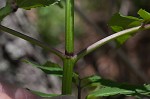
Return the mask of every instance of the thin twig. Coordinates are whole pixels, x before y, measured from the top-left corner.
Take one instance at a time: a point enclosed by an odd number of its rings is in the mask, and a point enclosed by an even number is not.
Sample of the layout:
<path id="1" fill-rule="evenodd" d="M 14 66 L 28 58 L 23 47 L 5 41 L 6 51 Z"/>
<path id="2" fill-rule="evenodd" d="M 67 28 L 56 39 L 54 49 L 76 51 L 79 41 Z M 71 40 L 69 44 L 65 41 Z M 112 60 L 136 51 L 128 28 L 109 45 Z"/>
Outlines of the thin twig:
<path id="1" fill-rule="evenodd" d="M 111 35 L 101 40 L 100 40 L 97 42 L 91 45 L 80 52 L 76 55 L 74 56 L 76 60 L 76 61 L 83 57 L 91 52 L 95 50 L 106 43 L 117 38 L 118 37 L 128 34 L 134 33 L 139 31 L 142 30 L 150 29 L 150 24 L 147 25 L 146 24 L 144 28 L 141 28 L 141 26 L 135 27 L 121 31 L 117 33 Z"/>
<path id="2" fill-rule="evenodd" d="M 64 54 L 56 49 L 49 47 L 50 46 L 46 44 L 33 38 L 26 35 L 22 33 L 18 32 L 14 30 L 1 25 L 0 26 L 0 30 L 1 30 L 8 33 L 21 38 L 31 43 L 41 47 L 57 55 L 58 56 L 62 59 L 65 57 Z"/>

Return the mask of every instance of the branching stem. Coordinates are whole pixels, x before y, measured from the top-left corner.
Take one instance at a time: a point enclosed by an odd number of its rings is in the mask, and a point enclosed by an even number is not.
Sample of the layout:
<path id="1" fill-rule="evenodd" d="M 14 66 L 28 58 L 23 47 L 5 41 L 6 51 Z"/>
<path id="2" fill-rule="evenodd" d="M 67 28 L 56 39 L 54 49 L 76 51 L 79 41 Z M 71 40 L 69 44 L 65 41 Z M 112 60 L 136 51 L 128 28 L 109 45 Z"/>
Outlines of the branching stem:
<path id="1" fill-rule="evenodd" d="M 65 35 L 65 53 L 66 57 L 63 61 L 64 65 L 63 63 L 63 72 L 62 87 L 62 94 L 65 95 L 72 94 L 72 82 L 73 68 L 75 64 L 73 56 L 74 54 L 74 0 L 66 0 L 66 6 L 65 10 L 66 8 L 65 16 L 66 20 L 65 21 L 66 25 L 65 23 L 66 30 Z"/>
<path id="2" fill-rule="evenodd" d="M 116 38 L 127 34 L 131 34 L 139 31 L 144 30 L 150 29 L 150 24 L 148 24 L 143 27 L 140 26 L 136 27 L 135 27 L 121 31 L 117 33 L 111 35 L 101 40 L 100 40 L 93 44 L 81 51 L 76 55 L 74 57 L 77 62 L 80 58 L 84 58 L 83 57 L 91 52 L 92 52 L 101 46 L 110 41 L 116 39 Z"/>
<path id="3" fill-rule="evenodd" d="M 41 47 L 44 49 L 45 49 L 55 54 L 61 58 L 61 59 L 65 58 L 65 55 L 62 55 L 64 54 L 59 51 L 53 48 L 49 47 L 50 46 L 46 44 L 33 38 L 26 35 L 22 33 L 16 31 L 12 29 L 10 29 L 4 26 L 0 25 L 0 30 L 1 30 L 8 33 L 21 38 L 31 43 Z"/>

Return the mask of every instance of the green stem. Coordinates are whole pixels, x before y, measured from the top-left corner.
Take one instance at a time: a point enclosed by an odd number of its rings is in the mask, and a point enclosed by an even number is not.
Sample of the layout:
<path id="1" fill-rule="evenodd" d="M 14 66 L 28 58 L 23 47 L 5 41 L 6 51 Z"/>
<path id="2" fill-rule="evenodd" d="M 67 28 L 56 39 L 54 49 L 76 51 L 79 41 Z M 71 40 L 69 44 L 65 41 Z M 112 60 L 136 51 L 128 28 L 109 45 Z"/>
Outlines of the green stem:
<path id="1" fill-rule="evenodd" d="M 69 55 L 73 55 L 74 49 L 74 0 L 66 0 L 66 30 L 65 39 L 66 37 L 65 44 L 66 44 L 65 47 L 65 51 L 66 55 L 71 56 Z"/>
<path id="2" fill-rule="evenodd" d="M 71 59 L 65 59 L 63 62 L 64 67 L 62 68 L 64 68 L 63 72 L 63 76 L 62 89 L 62 94 L 65 95 L 73 93 L 72 92 L 72 79 L 73 73 L 74 61 Z"/>
<path id="3" fill-rule="evenodd" d="M 59 51 L 53 48 L 49 47 L 49 45 L 48 45 L 33 38 L 23 34 L 23 33 L 18 32 L 14 30 L 8 28 L 4 26 L 0 25 L 0 30 L 1 30 L 8 33 L 21 38 L 31 43 L 39 46 L 55 54 L 61 58 L 62 59 L 66 56 L 62 55 L 64 54 Z"/>
<path id="4" fill-rule="evenodd" d="M 106 43 L 111 41 L 119 37 L 124 35 L 129 34 L 135 33 L 142 30 L 150 29 L 150 24 L 145 25 L 144 27 L 138 26 L 139 27 L 135 27 L 121 31 L 117 33 L 111 35 L 101 40 L 100 40 L 97 42 L 93 44 L 81 51 L 76 55 L 74 56 L 75 60 L 76 61 L 77 61 L 81 58 L 93 51 L 95 50 Z"/>
<path id="5" fill-rule="evenodd" d="M 72 58 L 74 53 L 74 0 L 66 0 L 66 11 L 65 13 L 66 23 L 65 27 L 66 25 L 65 41 L 65 51 L 66 59 L 63 60 L 64 65 L 63 68 L 63 77 L 62 81 L 63 79 L 62 84 L 62 94 L 64 95 L 71 94 L 72 92 L 72 79 L 73 71 L 74 63 L 74 59 Z"/>

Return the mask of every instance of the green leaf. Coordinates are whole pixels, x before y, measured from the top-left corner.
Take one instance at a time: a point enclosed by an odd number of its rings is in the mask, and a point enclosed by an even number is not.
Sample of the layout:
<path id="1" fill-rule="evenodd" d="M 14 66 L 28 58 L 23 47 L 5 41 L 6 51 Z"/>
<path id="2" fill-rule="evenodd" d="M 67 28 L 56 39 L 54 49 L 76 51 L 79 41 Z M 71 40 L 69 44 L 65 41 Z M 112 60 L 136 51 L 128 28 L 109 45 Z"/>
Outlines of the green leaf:
<path id="1" fill-rule="evenodd" d="M 62 77 L 62 75 L 63 69 L 57 64 L 49 61 L 42 65 L 37 64 L 32 62 L 30 62 L 26 60 L 25 61 L 25 62 L 31 64 L 31 65 L 36 67 L 42 70 L 44 73 L 53 75 L 57 76 Z"/>
<path id="2" fill-rule="evenodd" d="M 16 0 L 16 2 L 19 7 L 20 8 L 29 9 L 39 7 L 43 7 L 47 6 L 58 3 L 61 1 L 59 0 Z"/>
<path id="3" fill-rule="evenodd" d="M 140 16 L 141 17 L 145 20 L 143 21 L 150 21 L 150 13 L 142 9 L 141 8 L 138 12 L 138 13 Z"/>
<path id="4" fill-rule="evenodd" d="M 117 13 L 113 15 L 109 22 L 109 25 L 114 32 L 118 32 L 132 27 L 139 26 L 140 26 L 143 20 L 135 17 L 129 16 L 124 16 L 119 13 Z M 127 34 L 129 35 L 122 36 L 117 38 L 116 40 L 118 44 L 123 44 L 127 39 L 131 37 L 131 35 Z"/>
<path id="5" fill-rule="evenodd" d="M 94 83 L 97 84 L 95 83 L 100 84 L 104 86 L 115 86 L 120 84 L 113 81 L 106 79 L 101 78 L 100 76 L 94 75 L 92 76 L 91 76 L 81 79 L 82 83 L 81 82 L 82 87 L 86 87 L 89 86 Z"/>
<path id="6" fill-rule="evenodd" d="M 87 87 L 93 84 L 97 84 L 96 83 L 100 84 L 101 77 L 96 75 L 95 75 L 81 79 L 81 86 L 82 88 Z"/>
<path id="7" fill-rule="evenodd" d="M 6 6 L 0 9 L 0 23 L 3 19 L 4 18 L 12 12 L 12 9 L 9 3 L 7 3 Z"/>
<path id="8" fill-rule="evenodd" d="M 135 92 L 133 91 L 124 89 L 114 88 L 109 87 L 105 87 L 103 88 L 102 88 L 99 90 L 92 92 L 89 96 L 88 94 L 88 98 L 95 97 L 109 96 L 120 94 L 125 94 L 125 95 L 129 94 L 133 94 Z"/>
<path id="9" fill-rule="evenodd" d="M 129 96 L 131 95 L 134 96 L 138 96 L 140 97 L 141 95 L 150 96 L 150 84 L 146 85 L 134 85 L 123 83 L 119 83 L 106 79 L 104 79 L 98 76 L 94 75 L 95 76 L 92 76 L 81 79 L 81 82 L 82 88 L 90 86 L 93 84 L 97 84 L 101 85 L 101 88 L 97 90 L 90 93 L 87 97 L 88 99 L 92 99 L 96 97 L 109 96 L 113 95 L 117 95 L 121 94 Z"/>
<path id="10" fill-rule="evenodd" d="M 118 38 L 117 37 L 117 41 L 118 45 L 122 44 L 131 37 L 133 36 L 131 35 L 127 34 L 122 36 Z"/>
<path id="11" fill-rule="evenodd" d="M 50 61 L 48 61 L 44 64 L 42 65 L 45 67 L 56 67 L 61 68 L 59 65 Z"/>
<path id="12" fill-rule="evenodd" d="M 34 94 L 43 98 L 48 98 L 56 96 L 59 96 L 59 94 L 50 94 L 44 93 L 37 91 L 35 91 L 28 89 L 30 91 Z"/>
<path id="13" fill-rule="evenodd" d="M 133 26 L 139 26 L 141 23 L 142 21 L 143 20 L 135 17 L 129 16 L 124 16 L 119 13 L 117 13 L 113 15 L 109 22 L 109 26 L 111 26 L 111 28 L 112 28 L 114 32 L 119 32 L 120 31 L 131 27 L 131 23 L 132 25 Z"/>
<path id="14" fill-rule="evenodd" d="M 38 68 L 42 70 L 44 73 L 53 75 L 61 77 L 63 76 L 63 68 L 62 68 L 57 64 L 50 61 L 47 61 L 45 64 L 41 65 L 35 63 L 25 60 L 23 61 L 25 62 L 32 65 L 33 66 Z M 78 82 L 78 74 L 74 73 L 73 73 L 73 82 L 77 84 Z"/>
<path id="15" fill-rule="evenodd" d="M 111 96 L 116 95 L 120 95 L 120 94 L 128 96 L 139 96 L 139 97 L 143 95 L 148 96 L 150 96 L 150 88 L 149 87 L 150 85 L 137 86 L 133 85 L 122 84 L 121 86 L 111 87 L 106 87 L 106 86 L 98 90 L 93 92 L 87 96 L 87 98 L 96 97 Z"/>
<path id="16" fill-rule="evenodd" d="M 143 95 L 148 96 L 150 96 L 150 84 L 148 85 L 132 85 L 123 83 L 119 83 L 112 81 L 104 79 L 100 78 L 102 79 L 97 78 L 99 79 L 90 80 L 93 81 L 94 84 L 96 82 L 97 83 L 99 82 L 102 86 L 103 84 L 103 87 L 97 90 L 90 93 L 87 97 L 87 99 L 91 99 L 96 97 L 109 96 L 122 94 L 124 95 L 131 96 L 129 95 L 135 96 L 139 96 L 139 97 Z"/>
<path id="17" fill-rule="evenodd" d="M 58 2 L 57 4 L 60 8 L 64 8 L 63 4 L 61 3 L 63 2 Z"/>
<path id="18" fill-rule="evenodd" d="M 123 29 L 123 27 L 119 26 L 111 26 L 112 30 L 118 32 L 118 31 L 122 31 Z"/>

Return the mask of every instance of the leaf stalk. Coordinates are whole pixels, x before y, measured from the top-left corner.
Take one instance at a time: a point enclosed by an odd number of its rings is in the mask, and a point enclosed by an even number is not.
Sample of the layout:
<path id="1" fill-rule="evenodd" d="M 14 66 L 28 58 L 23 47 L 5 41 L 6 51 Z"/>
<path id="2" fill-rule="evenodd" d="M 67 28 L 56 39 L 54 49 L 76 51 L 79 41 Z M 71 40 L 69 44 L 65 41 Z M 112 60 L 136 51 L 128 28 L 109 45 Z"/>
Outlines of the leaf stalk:
<path id="1" fill-rule="evenodd" d="M 23 39 L 31 43 L 41 47 L 44 49 L 45 49 L 55 54 L 61 58 L 62 59 L 66 58 L 65 57 L 65 55 L 61 52 L 56 49 L 53 48 L 46 44 L 31 37 L 19 32 L 14 30 L 1 25 L 0 26 L 0 30 L 1 30 L 8 33 Z"/>
<path id="2" fill-rule="evenodd" d="M 119 37 L 124 35 L 129 34 L 135 33 L 139 31 L 144 30 L 150 29 L 150 24 L 148 24 L 143 27 L 139 26 L 124 30 L 111 35 L 100 40 L 86 48 L 81 51 L 76 55 L 74 57 L 75 61 L 77 61 L 82 58 L 86 55 L 92 52 L 103 45 Z"/>

